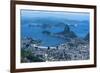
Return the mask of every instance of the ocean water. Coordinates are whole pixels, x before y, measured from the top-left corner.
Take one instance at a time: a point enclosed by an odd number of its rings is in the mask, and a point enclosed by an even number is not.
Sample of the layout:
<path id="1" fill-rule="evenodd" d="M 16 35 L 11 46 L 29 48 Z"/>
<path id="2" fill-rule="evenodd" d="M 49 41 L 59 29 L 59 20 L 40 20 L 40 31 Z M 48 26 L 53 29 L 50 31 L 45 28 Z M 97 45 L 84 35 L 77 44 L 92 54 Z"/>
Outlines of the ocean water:
<path id="1" fill-rule="evenodd" d="M 77 13 L 61 12 L 56 12 L 36 11 L 25 10 L 21 10 L 21 38 L 27 37 L 31 37 L 36 40 L 41 40 L 42 42 L 42 44 L 40 45 L 47 46 L 56 46 L 60 44 L 62 44 L 68 41 L 67 39 L 53 36 L 52 36 L 48 34 L 52 34 L 55 35 L 53 34 L 58 33 L 64 31 L 64 27 L 67 25 L 69 26 L 70 30 L 74 32 L 78 37 L 83 38 L 87 35 L 88 32 L 89 34 L 89 13 L 79 13 L 81 14 Z M 46 33 L 43 33 L 44 32 Z"/>

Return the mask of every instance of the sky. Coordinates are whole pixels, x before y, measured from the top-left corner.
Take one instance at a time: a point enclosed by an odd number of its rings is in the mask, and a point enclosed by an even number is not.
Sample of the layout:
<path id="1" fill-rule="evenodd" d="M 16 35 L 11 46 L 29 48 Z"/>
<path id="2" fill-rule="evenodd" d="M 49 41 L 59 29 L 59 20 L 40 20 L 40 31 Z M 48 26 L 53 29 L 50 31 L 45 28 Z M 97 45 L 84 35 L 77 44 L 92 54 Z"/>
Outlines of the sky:
<path id="1" fill-rule="evenodd" d="M 42 18 L 49 17 L 47 18 L 52 17 L 61 18 L 65 19 L 76 20 L 84 21 L 85 20 L 89 20 L 89 13 L 87 12 L 69 12 L 65 11 L 67 12 L 63 11 L 46 11 L 36 10 L 38 11 L 34 10 L 23 10 L 22 8 L 21 13 L 21 15 L 22 17 L 31 19 L 31 18 L 35 19 L 36 16 L 36 18 L 39 17 L 44 17 Z"/>

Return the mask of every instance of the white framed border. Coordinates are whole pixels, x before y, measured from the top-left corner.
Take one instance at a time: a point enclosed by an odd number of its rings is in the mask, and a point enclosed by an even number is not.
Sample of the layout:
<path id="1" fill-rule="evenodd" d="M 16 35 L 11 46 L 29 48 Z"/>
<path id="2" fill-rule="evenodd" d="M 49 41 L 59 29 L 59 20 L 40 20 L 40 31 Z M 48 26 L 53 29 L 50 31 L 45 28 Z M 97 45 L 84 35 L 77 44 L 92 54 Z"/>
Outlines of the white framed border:
<path id="1" fill-rule="evenodd" d="M 60 66 L 68 66 L 83 65 L 94 64 L 94 36 L 91 36 L 92 35 L 94 35 L 94 10 L 92 9 L 81 8 L 77 8 L 63 7 L 57 7 L 45 6 L 41 6 L 37 5 L 39 6 L 35 5 L 16 5 L 16 16 L 15 14 L 16 20 L 14 21 L 16 21 L 15 25 L 16 23 L 16 42 L 15 46 L 16 44 L 15 48 L 16 46 L 15 52 L 16 50 L 16 63 L 15 61 L 16 65 L 16 69 L 32 68 L 40 68 L 43 67 L 41 68 L 46 67 L 53 67 L 57 66 L 55 67 Z M 21 26 L 20 21 L 20 10 L 22 9 L 37 10 L 43 10 L 58 11 L 64 11 L 79 12 L 89 12 L 90 14 L 90 41 L 91 41 L 90 44 L 90 59 L 88 60 L 84 60 L 72 61 L 68 61 L 54 62 L 45 62 L 37 63 L 39 62 L 35 63 L 20 63 L 21 58 L 20 53 L 20 24 Z"/>

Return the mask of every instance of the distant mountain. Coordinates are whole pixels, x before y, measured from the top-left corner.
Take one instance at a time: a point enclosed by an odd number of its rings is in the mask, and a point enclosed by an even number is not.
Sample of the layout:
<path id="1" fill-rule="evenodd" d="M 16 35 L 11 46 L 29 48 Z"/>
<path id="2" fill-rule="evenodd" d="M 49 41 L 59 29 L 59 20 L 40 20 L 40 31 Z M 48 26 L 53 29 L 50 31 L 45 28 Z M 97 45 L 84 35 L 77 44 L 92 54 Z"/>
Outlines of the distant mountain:
<path id="1" fill-rule="evenodd" d="M 23 18 L 21 19 L 22 23 L 35 23 L 35 24 L 52 24 L 53 25 L 59 26 L 60 25 L 61 26 L 62 24 L 72 23 L 73 24 L 82 22 L 81 23 L 87 23 L 88 21 L 87 20 L 71 20 L 71 19 L 66 19 L 66 18 L 57 18 L 57 17 L 35 17 L 35 18 Z M 32 24 L 31 24 L 32 25 Z M 34 25 L 34 24 L 33 25 Z"/>

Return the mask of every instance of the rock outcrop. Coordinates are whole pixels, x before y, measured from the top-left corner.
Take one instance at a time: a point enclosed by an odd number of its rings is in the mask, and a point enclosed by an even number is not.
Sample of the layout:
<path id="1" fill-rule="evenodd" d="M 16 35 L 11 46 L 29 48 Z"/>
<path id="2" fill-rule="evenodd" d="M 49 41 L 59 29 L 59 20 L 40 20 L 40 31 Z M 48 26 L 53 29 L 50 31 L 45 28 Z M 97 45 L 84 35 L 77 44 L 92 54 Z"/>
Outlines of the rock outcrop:
<path id="1" fill-rule="evenodd" d="M 87 34 L 84 38 L 85 41 L 89 41 L 89 33 L 87 33 Z"/>
<path id="2" fill-rule="evenodd" d="M 67 25 L 65 25 L 64 31 L 57 33 L 56 34 L 56 35 L 61 36 L 61 35 L 65 37 L 72 38 L 76 38 L 77 37 L 76 34 L 72 31 L 71 31 L 69 26 Z"/>

